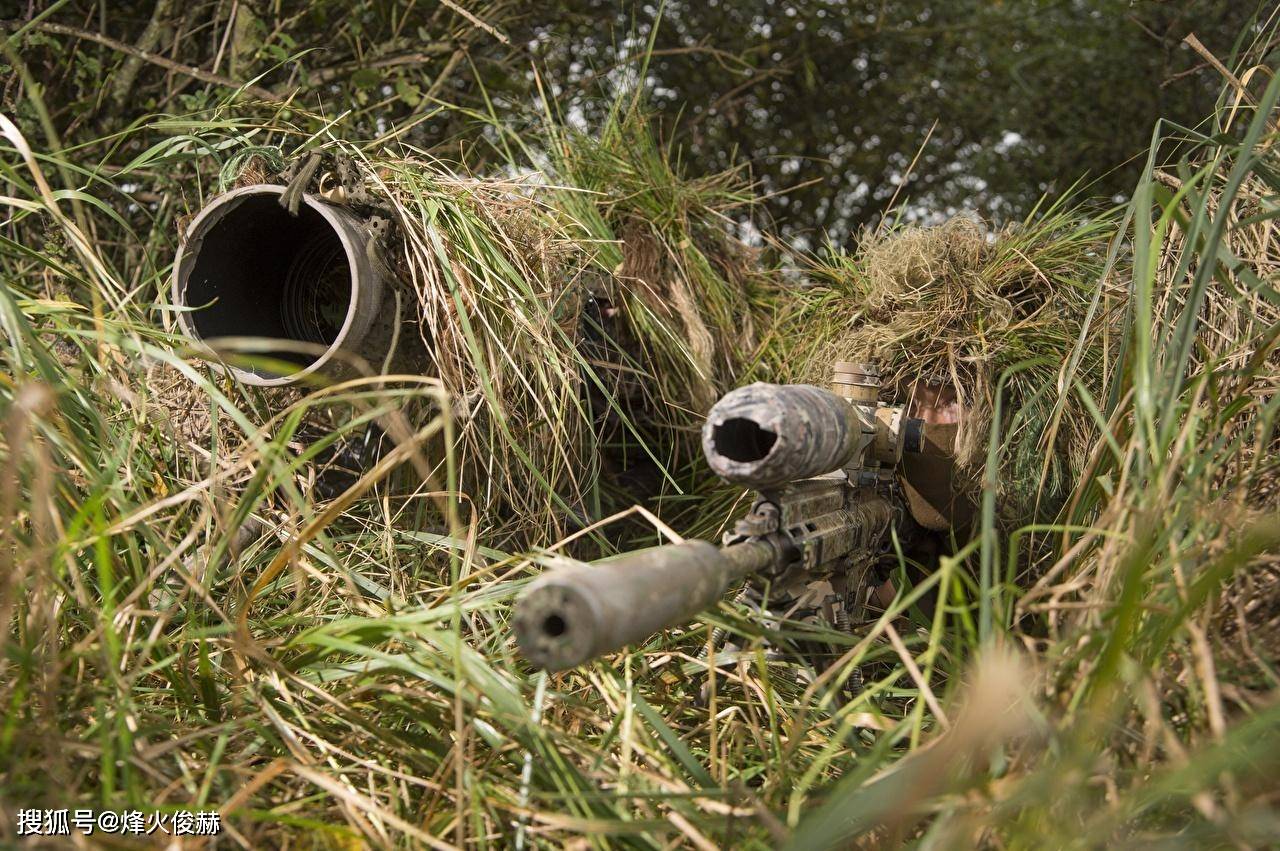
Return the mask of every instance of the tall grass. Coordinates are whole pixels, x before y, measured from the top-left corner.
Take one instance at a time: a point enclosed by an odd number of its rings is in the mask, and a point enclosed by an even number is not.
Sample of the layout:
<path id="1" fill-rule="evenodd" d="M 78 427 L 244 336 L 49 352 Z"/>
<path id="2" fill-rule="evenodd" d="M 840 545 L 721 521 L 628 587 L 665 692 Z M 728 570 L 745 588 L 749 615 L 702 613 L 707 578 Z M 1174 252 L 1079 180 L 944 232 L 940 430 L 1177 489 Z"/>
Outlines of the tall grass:
<path id="1" fill-rule="evenodd" d="M 1280 167 L 1274 150 L 1280 83 L 1255 73 L 1246 99 L 1230 91 L 1211 133 L 1161 127 L 1147 172 L 1123 216 L 1065 226 L 1057 210 L 1029 223 L 992 268 L 1058 269 L 1076 322 L 1023 329 L 992 372 L 980 526 L 922 582 L 900 572 L 898 600 L 852 636 L 787 622 L 769 628 L 733 603 L 592 666 L 552 677 L 532 673 L 515 657 L 507 626 L 512 598 L 536 570 L 565 557 L 554 543 L 519 556 L 491 546 L 510 520 L 564 521 L 555 509 L 588 474 L 574 430 L 597 434 L 563 382 L 584 380 L 556 322 L 557 251 L 527 253 L 540 239 L 561 240 L 575 270 L 605 276 L 640 346 L 653 402 L 669 425 L 643 436 L 672 477 L 701 393 L 758 371 L 788 378 L 807 344 L 760 325 L 753 350 L 727 306 L 744 295 L 768 321 L 813 302 L 744 279 L 707 247 L 722 236 L 702 216 L 721 187 L 677 188 L 658 148 L 633 150 L 634 134 L 570 140 L 545 161 L 563 180 L 527 189 L 351 152 L 414 223 L 403 257 L 443 340 L 438 376 L 364 379 L 279 399 L 255 395 L 199 365 L 155 322 L 178 218 L 198 206 L 224 162 L 254 146 L 283 146 L 264 123 L 169 118 L 144 156 L 118 164 L 96 147 L 43 155 L 6 118 L 0 155 L 3 373 L 0 377 L 0 704 L 0 830 L 11 831 L 16 807 L 219 808 L 230 844 L 405 847 L 836 847 L 855 841 L 935 846 L 1269 845 L 1278 835 L 1273 768 L 1280 756 L 1276 663 L 1276 415 Z M 1011 400 L 1035 398 L 1048 425 L 1086 413 L 1094 440 L 1073 464 L 1055 522 L 1011 529 L 998 512 L 1001 463 L 1027 439 Z M 376 421 L 397 445 L 332 500 L 315 500 L 313 463 L 330 443 L 356 437 Z M 764 638 L 825 640 L 844 656 L 816 682 L 768 654 Z M 720 522 L 720 502 L 669 494 L 656 508 L 686 532 Z M 1091 317 L 1109 316 L 1107 279 L 1125 285 L 1117 342 L 1098 353 Z M 699 653 L 715 625 L 730 628 L 742 648 L 718 660 L 728 672 L 712 679 Z M 830 287 L 823 305 L 851 317 L 867 293 Z M 176 192 L 138 206 L 124 188 L 144 177 Z M 508 515 L 486 516 L 481 488 L 496 476 Z M 862 666 L 867 688 L 851 700 L 829 685 Z M 319 442 L 299 435 L 314 415 L 334 430 Z M 851 275 L 866 272 L 867 255 L 847 259 Z"/>

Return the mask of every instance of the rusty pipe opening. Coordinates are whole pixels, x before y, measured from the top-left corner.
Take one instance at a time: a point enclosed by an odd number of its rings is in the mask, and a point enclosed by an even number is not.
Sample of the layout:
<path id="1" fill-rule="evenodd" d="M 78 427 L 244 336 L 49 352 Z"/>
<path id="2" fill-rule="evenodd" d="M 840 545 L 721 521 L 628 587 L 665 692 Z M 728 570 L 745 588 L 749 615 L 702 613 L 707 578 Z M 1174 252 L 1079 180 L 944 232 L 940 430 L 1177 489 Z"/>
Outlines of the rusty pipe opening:
<path id="1" fill-rule="evenodd" d="M 255 345 L 237 341 L 236 351 L 259 355 L 289 365 L 284 371 L 273 371 L 262 365 L 230 368 L 244 382 L 259 385 L 286 385 L 324 367 L 342 352 L 357 353 L 379 313 L 385 285 L 367 254 L 368 234 L 360 220 L 347 210 L 305 194 L 296 217 L 279 204 L 283 186 L 251 185 L 218 196 L 195 217 L 174 262 L 173 299 L 180 308 L 179 325 L 186 336 L 216 348 L 220 340 L 229 348 L 233 338 L 255 338 Z"/>

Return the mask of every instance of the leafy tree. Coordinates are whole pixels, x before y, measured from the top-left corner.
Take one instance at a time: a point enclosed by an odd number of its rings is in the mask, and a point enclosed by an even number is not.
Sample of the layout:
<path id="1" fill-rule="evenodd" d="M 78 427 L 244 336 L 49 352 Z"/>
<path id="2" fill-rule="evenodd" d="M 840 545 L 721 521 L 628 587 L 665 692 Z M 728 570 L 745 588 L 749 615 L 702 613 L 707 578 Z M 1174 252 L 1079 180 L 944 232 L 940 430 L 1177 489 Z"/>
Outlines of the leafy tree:
<path id="1" fill-rule="evenodd" d="M 665 133 L 694 175 L 747 164 L 765 199 L 762 210 L 783 233 L 802 242 L 840 241 L 881 214 L 891 199 L 909 200 L 912 214 L 937 216 L 967 207 L 999 220 L 1024 214 L 1040 197 L 1087 177 L 1094 193 L 1110 196 L 1126 191 L 1159 116 L 1189 124 L 1209 112 L 1222 79 L 1182 38 L 1192 31 L 1217 55 L 1229 59 L 1237 35 L 1259 8 L 1253 0 L 674 0 L 638 4 L 628 0 L 557 0 L 533 7 L 500 0 L 396 2 L 173 0 L 69 0 L 27 28 L 17 50 L 8 44 L 0 58 L 19 70 L 0 86 L 7 110 L 70 141 L 118 129 L 150 111 L 197 111 L 249 80 L 248 98 L 277 97 L 343 120 L 351 133 L 373 138 L 393 127 L 408 127 L 397 138 L 483 168 L 490 138 L 458 111 L 437 111 L 440 101 L 492 113 L 514 126 L 544 120 L 539 98 L 553 95 L 558 119 L 593 126 L 618 92 L 643 85 Z M 48 117 L 16 93 L 23 80 L 38 81 Z M 10 34 L 40 13 L 39 3 L 4 22 Z"/>
<path id="2" fill-rule="evenodd" d="M 747 160 L 768 197 L 767 209 L 786 231 L 845 238 L 851 230 L 876 218 L 891 198 L 910 195 L 918 209 L 939 213 L 970 207 L 998 219 L 1024 214 L 1044 192 L 1061 191 L 1083 176 L 1095 181 L 1090 190 L 1107 196 L 1122 193 L 1135 182 L 1136 156 L 1146 150 L 1155 121 L 1162 116 L 1191 125 L 1210 110 L 1223 80 L 1181 41 L 1191 31 L 1224 59 L 1258 7 L 1250 0 L 1018 0 L 677 0 L 637 10 L 634 26 L 616 0 L 578 0 L 566 4 L 563 18 L 533 30 L 551 79 L 588 81 L 601 74 L 625 81 L 624 69 L 642 66 L 669 134 L 683 146 L 691 168 L 702 172 Z M 613 20 L 616 32 L 647 32 L 662 12 L 648 59 L 638 43 L 606 35 L 600 21 Z M 906 188 L 897 184 L 910 171 Z"/>

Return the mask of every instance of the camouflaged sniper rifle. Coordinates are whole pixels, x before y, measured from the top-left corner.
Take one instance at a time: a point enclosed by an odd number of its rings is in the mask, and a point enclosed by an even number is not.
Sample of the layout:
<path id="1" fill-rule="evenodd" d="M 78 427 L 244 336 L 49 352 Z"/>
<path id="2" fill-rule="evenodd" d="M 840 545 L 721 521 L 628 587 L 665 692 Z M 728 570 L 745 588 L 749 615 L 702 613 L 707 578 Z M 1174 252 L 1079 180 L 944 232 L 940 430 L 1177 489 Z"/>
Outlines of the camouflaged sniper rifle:
<path id="1" fill-rule="evenodd" d="M 719 547 L 698 539 L 657 547 L 545 574 L 531 584 L 518 601 L 513 625 L 520 652 L 537 667 L 553 671 L 571 668 L 693 618 L 716 604 L 730 588 L 748 578 L 747 595 L 759 600 L 766 584 L 769 609 L 795 619 L 817 620 L 843 632 L 862 620 L 875 564 L 890 552 L 893 527 L 903 542 L 920 531 L 945 525 L 956 426 L 931 424 L 907 415 L 904 406 L 879 404 L 880 376 L 873 364 L 837 363 L 831 392 L 815 386 L 756 383 L 727 393 L 710 411 L 702 431 L 703 449 L 711 469 L 725 480 L 750 486 L 759 492 L 750 511 Z"/>

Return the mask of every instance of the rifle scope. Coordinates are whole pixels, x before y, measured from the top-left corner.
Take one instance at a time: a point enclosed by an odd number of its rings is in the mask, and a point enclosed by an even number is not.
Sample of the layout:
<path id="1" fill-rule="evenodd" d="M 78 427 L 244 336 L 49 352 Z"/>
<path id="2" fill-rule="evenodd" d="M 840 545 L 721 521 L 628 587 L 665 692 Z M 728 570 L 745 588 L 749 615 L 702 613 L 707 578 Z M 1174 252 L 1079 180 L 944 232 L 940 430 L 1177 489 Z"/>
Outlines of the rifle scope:
<path id="1" fill-rule="evenodd" d="M 702 445 L 709 466 L 721 479 L 763 490 L 836 470 L 846 466 L 860 447 L 861 423 L 848 401 L 825 389 L 803 384 L 781 385 L 758 382 L 731 391 L 713 406 L 703 426 Z"/>
<path id="2" fill-rule="evenodd" d="M 331 362 L 340 353 L 380 355 L 363 349 L 379 321 L 386 285 L 367 252 L 370 237 L 361 220 L 346 209 L 304 194 L 296 217 L 279 204 L 285 187 L 265 184 L 241 187 L 217 197 L 193 219 L 175 259 L 172 297 L 179 308 L 179 328 L 192 340 L 211 344 L 236 338 L 254 338 L 281 342 L 256 349 L 256 353 L 292 366 L 283 376 L 258 367 L 231 369 L 242 381 L 257 385 L 287 385 Z"/>

